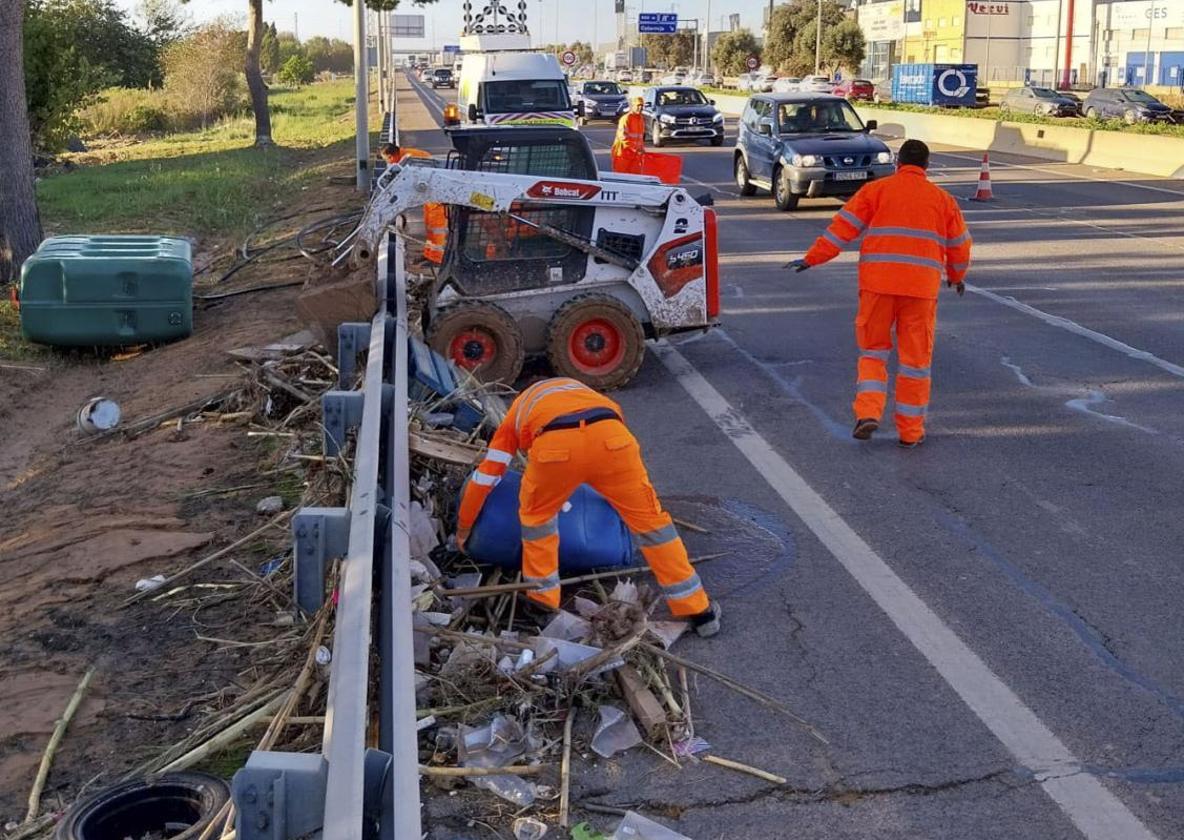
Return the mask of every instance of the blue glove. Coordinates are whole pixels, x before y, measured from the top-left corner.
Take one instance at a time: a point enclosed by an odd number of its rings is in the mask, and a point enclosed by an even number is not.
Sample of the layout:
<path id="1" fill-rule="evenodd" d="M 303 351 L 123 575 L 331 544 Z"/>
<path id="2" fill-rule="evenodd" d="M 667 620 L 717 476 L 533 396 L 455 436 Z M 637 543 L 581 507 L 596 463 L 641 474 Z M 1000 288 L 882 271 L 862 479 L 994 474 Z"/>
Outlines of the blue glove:
<path id="1" fill-rule="evenodd" d="M 811 267 L 810 265 L 806 263 L 804 259 L 798 259 L 792 260 L 783 266 L 785 268 L 793 268 L 796 274 L 804 271 Z"/>

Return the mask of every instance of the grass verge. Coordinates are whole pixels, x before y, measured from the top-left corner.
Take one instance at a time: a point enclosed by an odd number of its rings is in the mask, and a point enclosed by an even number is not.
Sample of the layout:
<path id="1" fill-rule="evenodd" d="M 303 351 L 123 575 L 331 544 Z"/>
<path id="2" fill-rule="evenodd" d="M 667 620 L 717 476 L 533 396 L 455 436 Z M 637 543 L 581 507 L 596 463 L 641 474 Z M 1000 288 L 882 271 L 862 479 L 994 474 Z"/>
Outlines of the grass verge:
<path id="1" fill-rule="evenodd" d="M 334 81 L 294 90 L 276 89 L 271 93 L 273 147 L 254 148 L 254 120 L 248 115 L 225 120 L 207 129 L 148 138 L 131 144 L 104 146 L 66 157 L 80 168 L 45 178 L 38 183 L 38 201 L 48 232 L 150 232 L 162 234 L 242 234 L 263 214 L 270 213 L 281 199 L 299 191 L 316 173 L 308 165 L 315 151 L 345 144 L 354 134 L 352 81 Z"/>
<path id="2" fill-rule="evenodd" d="M 47 349 L 28 342 L 23 338 L 21 331 L 19 313 L 6 297 L 0 303 L 0 360 L 20 363 L 25 362 L 31 363 L 46 357 L 48 353 Z"/>

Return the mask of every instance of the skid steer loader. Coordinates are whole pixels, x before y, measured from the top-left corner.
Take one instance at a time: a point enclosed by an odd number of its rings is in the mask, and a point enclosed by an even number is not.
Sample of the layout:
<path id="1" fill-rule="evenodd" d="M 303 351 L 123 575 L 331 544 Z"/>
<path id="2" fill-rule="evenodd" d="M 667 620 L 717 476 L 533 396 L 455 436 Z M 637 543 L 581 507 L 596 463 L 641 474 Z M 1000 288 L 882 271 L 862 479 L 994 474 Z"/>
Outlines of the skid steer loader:
<path id="1" fill-rule="evenodd" d="M 513 384 L 520 374 L 526 354 L 546 354 L 556 375 L 572 377 L 600 390 L 618 388 L 634 377 L 644 360 L 645 340 L 714 326 L 720 308 L 715 215 L 682 189 L 637 176 L 599 177 L 592 160 L 588 179 L 511 172 L 523 164 L 508 159 L 503 171 L 453 168 L 437 160 L 411 160 L 383 174 L 352 240 L 351 260 L 355 264 L 370 262 L 389 230 L 405 235 L 395 223 L 402 215 L 431 202 L 448 206 L 449 230 L 444 263 L 434 275 L 423 315 L 425 338 L 434 349 L 483 380 Z M 491 157 L 548 153 L 512 144 Z M 546 161 L 529 162 L 530 172 L 547 171 Z M 554 164 L 556 172 L 572 172 L 571 160 Z"/>

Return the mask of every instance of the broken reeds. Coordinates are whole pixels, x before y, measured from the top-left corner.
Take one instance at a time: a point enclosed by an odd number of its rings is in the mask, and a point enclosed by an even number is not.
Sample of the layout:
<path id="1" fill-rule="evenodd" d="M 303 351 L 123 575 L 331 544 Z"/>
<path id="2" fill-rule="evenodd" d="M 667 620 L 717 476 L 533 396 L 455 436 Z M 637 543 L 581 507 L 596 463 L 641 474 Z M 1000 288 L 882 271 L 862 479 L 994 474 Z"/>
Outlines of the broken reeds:
<path id="1" fill-rule="evenodd" d="M 95 672 L 95 668 L 91 667 L 85 673 L 73 694 L 72 694 L 62 715 L 57 722 L 41 759 L 33 786 L 28 797 L 28 808 L 25 819 L 26 823 L 35 820 L 39 815 L 41 797 L 56 752 L 72 719 L 80 706 Z"/>

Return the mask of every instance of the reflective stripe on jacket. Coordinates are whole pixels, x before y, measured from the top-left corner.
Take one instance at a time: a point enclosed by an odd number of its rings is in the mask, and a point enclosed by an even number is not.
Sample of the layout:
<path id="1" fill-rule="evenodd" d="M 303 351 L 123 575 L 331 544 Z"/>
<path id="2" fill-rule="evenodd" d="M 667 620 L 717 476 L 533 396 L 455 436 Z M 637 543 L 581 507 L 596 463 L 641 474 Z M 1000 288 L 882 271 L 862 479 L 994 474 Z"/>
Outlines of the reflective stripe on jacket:
<path id="1" fill-rule="evenodd" d="M 622 416 L 619 406 L 606 396 L 573 379 L 567 378 L 551 378 L 537 382 L 526 389 L 514 400 L 490 442 L 485 458 L 478 466 L 464 489 L 458 514 L 458 528 L 463 529 L 471 528 L 493 487 L 500 481 L 516 452 L 528 453 L 537 434 L 550 422 L 560 416 L 595 408 L 607 408 Z"/>
<path id="2" fill-rule="evenodd" d="M 935 299 L 939 291 L 943 270 L 951 282 L 962 282 L 969 267 L 972 241 L 956 201 L 950 194 L 928 180 L 924 169 L 906 164 L 893 175 L 870 183 L 861 188 L 834 217 L 830 225 L 805 255 L 805 262 L 812 266 L 826 262 L 838 255 L 842 247 L 862 235 L 859 272 L 860 288 L 871 292 Z"/>

